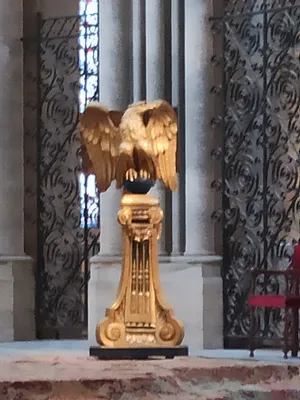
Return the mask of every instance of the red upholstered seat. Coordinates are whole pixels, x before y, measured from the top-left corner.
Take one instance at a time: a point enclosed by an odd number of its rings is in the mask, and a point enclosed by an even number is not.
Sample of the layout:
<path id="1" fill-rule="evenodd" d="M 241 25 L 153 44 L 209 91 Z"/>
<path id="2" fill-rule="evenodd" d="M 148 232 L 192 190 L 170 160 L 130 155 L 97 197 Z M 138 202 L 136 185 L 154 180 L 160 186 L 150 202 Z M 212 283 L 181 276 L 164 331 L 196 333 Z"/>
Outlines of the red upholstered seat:
<path id="1" fill-rule="evenodd" d="M 249 333 L 250 345 L 250 356 L 253 358 L 255 346 L 255 339 L 254 341 L 256 323 L 254 310 L 258 307 L 267 308 L 279 308 L 285 310 L 284 346 L 284 354 L 286 359 L 289 348 L 292 350 L 292 357 L 297 357 L 299 348 L 298 329 L 299 324 L 298 315 L 298 311 L 300 308 L 300 244 L 297 244 L 294 248 L 294 253 L 290 265 L 286 271 L 275 270 L 265 270 L 252 269 L 252 289 L 248 299 L 248 303 L 250 307 L 251 325 Z M 256 284 L 256 280 L 258 276 L 263 276 L 266 282 L 271 276 L 284 278 L 285 282 L 285 290 L 279 294 L 255 294 Z M 289 312 L 292 312 L 292 329 L 289 329 Z M 289 342 L 289 337 L 291 334 L 291 348 Z"/>
<path id="2" fill-rule="evenodd" d="M 264 307 L 269 308 L 273 307 L 278 308 L 284 308 L 285 306 L 285 296 L 277 295 L 261 295 L 257 296 L 253 295 L 249 297 L 249 305 L 253 306 L 254 307 Z"/>
<path id="3" fill-rule="evenodd" d="M 250 296 L 249 299 L 249 305 L 254 307 L 275 308 L 285 308 L 287 307 L 292 308 L 297 307 L 295 308 L 300 308 L 300 296 L 292 296 L 286 297 L 282 295 L 262 295 L 258 296 Z"/>

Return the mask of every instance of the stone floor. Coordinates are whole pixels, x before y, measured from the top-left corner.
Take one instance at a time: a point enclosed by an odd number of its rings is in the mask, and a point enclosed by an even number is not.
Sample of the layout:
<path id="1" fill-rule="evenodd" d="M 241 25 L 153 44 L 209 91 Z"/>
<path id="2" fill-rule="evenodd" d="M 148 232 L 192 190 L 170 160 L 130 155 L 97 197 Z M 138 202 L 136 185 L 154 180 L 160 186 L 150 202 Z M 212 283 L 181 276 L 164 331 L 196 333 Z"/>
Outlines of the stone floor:
<path id="1" fill-rule="evenodd" d="M 167 360 L 131 361 L 99 361 L 88 357 L 88 343 L 81 341 L 61 341 L 57 342 L 41 341 L 38 342 L 12 343 L 0 343 L 0 400 L 94 400 L 98 399 L 127 400 L 142 399 L 146 400 L 159 399 L 181 399 L 238 400 L 242 399 L 275 400 L 300 399 L 300 359 L 292 359 L 284 360 L 280 351 L 257 350 L 255 360 L 249 360 L 248 350 L 231 350 L 201 351 L 191 350 L 191 357 Z"/>
<path id="2" fill-rule="evenodd" d="M 89 352 L 89 346 L 87 341 L 64 340 L 56 341 L 40 340 L 42 341 L 21 342 L 0 343 L 0 357 L 8 355 L 9 356 L 17 355 L 18 356 L 55 355 L 68 354 L 80 357 L 86 357 Z M 218 359 L 247 360 L 249 361 L 249 350 L 226 350 L 222 349 L 216 350 L 202 350 L 190 348 L 189 351 L 190 356 L 195 357 L 200 357 Z M 293 364 L 300 364 L 300 358 L 291 358 L 284 360 L 282 351 L 278 350 L 256 350 L 254 360 L 259 361 Z"/>

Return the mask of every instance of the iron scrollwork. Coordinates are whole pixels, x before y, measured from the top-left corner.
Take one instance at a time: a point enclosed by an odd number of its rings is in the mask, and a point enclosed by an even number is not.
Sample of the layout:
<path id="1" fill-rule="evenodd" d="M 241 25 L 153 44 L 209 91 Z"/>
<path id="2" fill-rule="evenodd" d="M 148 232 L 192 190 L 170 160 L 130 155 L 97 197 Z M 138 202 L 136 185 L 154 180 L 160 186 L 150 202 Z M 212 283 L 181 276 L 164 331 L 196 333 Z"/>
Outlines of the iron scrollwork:
<path id="1" fill-rule="evenodd" d="M 225 312 L 225 335 L 228 344 L 232 338 L 247 337 L 249 326 L 247 303 L 249 270 L 254 267 L 260 269 L 286 268 L 290 261 L 293 251 L 292 247 L 300 238 L 299 220 L 300 198 L 300 156 L 300 7 L 295 0 L 271 0 L 267 1 L 253 0 L 248 2 L 227 0 L 225 6 L 224 17 L 214 20 L 214 33 L 223 43 L 223 61 L 222 65 L 224 106 L 222 122 L 218 128 L 223 135 L 222 157 L 223 161 L 223 178 L 220 184 L 214 183 L 214 187 L 223 188 L 223 208 L 224 238 L 223 243 L 224 265 L 223 269 Z M 270 337 L 281 336 L 282 314 L 271 310 L 266 328 L 266 317 L 262 315 L 258 327 L 261 334 Z M 261 292 L 271 292 L 275 294 L 280 291 L 281 283 L 273 280 L 267 283 L 261 283 Z M 221 119 L 217 115 L 214 120 Z"/>
<path id="2" fill-rule="evenodd" d="M 224 14 L 228 16 L 235 16 L 241 14 L 245 15 L 246 14 L 251 14 L 260 13 L 264 11 L 268 11 L 273 9 L 277 9 L 297 5 L 297 0 L 237 0 L 224 0 Z"/>
<path id="3" fill-rule="evenodd" d="M 79 113 L 87 101 L 98 98 L 98 50 L 99 34 L 98 15 L 85 14 L 81 16 L 41 20 L 39 67 L 39 112 L 38 145 L 38 253 L 37 263 L 38 275 L 37 284 L 38 288 L 37 321 L 38 335 L 42 337 L 67 337 L 80 338 L 86 335 L 87 321 L 87 285 L 89 276 L 88 261 L 91 256 L 98 252 L 99 226 L 99 197 L 97 191 L 92 196 L 87 189 L 92 184 L 91 178 L 82 174 L 80 161 L 81 143 L 78 129 Z"/>

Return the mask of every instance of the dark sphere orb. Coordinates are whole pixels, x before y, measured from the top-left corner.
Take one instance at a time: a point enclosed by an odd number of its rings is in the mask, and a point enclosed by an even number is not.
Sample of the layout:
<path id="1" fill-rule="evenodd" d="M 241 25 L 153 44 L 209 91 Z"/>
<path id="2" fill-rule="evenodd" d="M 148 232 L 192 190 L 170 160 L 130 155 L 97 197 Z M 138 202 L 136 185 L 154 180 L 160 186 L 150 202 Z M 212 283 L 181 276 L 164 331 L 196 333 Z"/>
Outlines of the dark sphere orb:
<path id="1" fill-rule="evenodd" d="M 143 178 L 137 177 L 134 181 L 126 180 L 124 178 L 123 184 L 124 188 L 129 192 L 133 194 L 147 194 L 152 187 L 153 187 L 154 183 L 152 179 Z"/>

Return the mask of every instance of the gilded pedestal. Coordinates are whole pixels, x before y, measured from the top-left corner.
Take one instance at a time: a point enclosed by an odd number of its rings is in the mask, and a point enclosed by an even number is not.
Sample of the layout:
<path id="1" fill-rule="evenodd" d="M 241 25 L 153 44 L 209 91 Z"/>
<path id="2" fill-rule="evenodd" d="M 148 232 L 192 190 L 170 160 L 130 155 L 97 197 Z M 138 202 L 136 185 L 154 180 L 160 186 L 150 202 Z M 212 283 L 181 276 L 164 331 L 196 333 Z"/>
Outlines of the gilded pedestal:
<path id="1" fill-rule="evenodd" d="M 164 297 L 159 276 L 157 242 L 160 236 L 163 213 L 156 198 L 149 195 L 131 194 L 125 194 L 121 201 L 121 208 L 118 214 L 118 220 L 122 227 L 123 233 L 124 251 L 122 271 L 116 302 L 106 311 L 106 319 L 97 326 L 96 333 L 97 340 L 100 345 L 112 348 L 158 347 L 171 347 L 180 345 L 184 336 L 184 329 L 180 322 L 174 318 L 172 310 L 167 303 Z"/>

